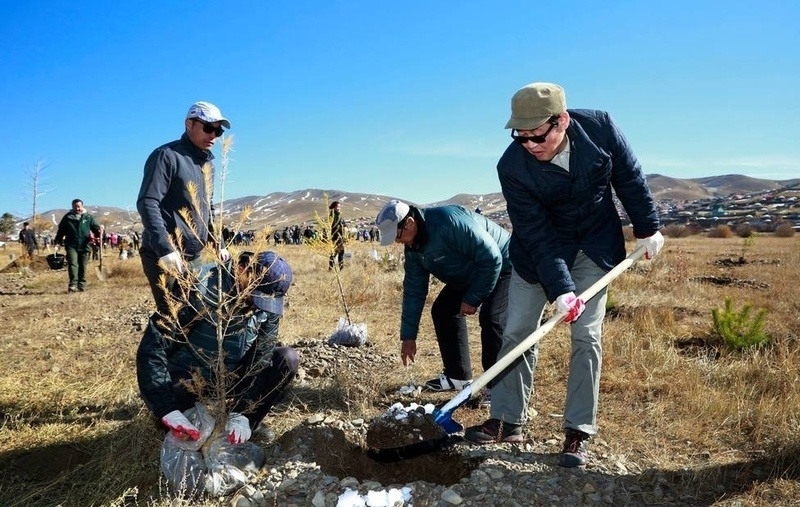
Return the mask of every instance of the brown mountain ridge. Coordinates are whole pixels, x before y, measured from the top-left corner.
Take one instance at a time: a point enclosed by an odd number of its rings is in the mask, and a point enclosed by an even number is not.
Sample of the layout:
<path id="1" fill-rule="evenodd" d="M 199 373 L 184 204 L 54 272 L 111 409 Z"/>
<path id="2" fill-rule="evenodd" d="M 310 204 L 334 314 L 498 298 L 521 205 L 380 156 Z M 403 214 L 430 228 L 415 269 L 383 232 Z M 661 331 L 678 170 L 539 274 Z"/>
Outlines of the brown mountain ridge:
<path id="1" fill-rule="evenodd" d="M 349 192 L 343 190 L 310 188 L 291 192 L 276 192 L 261 196 L 247 196 L 230 199 L 215 206 L 227 225 L 237 222 L 243 210 L 248 206 L 252 209 L 251 218 L 244 228 L 257 229 L 267 226 L 272 229 L 282 229 L 288 226 L 313 222 L 316 213 L 323 215 L 328 212 L 325 206 L 326 195 L 329 202 L 335 200 L 342 201 L 342 212 L 345 219 L 354 224 L 370 224 L 384 203 L 391 199 L 404 200 L 403 196 L 390 196 Z M 772 192 L 783 189 L 800 189 L 800 178 L 785 180 L 758 179 L 742 175 L 728 175 L 683 179 L 656 174 L 646 176 L 655 200 L 681 202 L 723 198 L 734 195 L 749 195 Z M 501 191 L 487 194 L 457 194 L 448 199 L 431 203 L 409 203 L 424 206 L 451 204 L 460 204 L 470 209 L 480 208 L 487 215 L 504 214 L 506 203 Z M 121 232 L 142 227 L 137 212 L 108 206 L 90 206 L 86 208 L 111 230 Z M 68 209 L 56 209 L 39 213 L 44 222 L 52 222 L 51 217 L 60 218 Z M 19 218 L 20 223 L 30 218 Z"/>

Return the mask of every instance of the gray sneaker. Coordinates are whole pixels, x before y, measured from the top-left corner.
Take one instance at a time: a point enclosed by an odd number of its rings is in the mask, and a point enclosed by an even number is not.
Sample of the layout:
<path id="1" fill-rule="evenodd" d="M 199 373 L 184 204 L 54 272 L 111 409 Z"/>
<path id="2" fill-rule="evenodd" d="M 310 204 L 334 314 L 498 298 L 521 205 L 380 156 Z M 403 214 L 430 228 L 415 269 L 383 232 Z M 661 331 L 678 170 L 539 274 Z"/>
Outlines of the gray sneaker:
<path id="1" fill-rule="evenodd" d="M 501 443 L 523 443 L 522 426 L 518 424 L 513 424 L 502 421 L 498 419 L 490 418 L 481 425 L 467 428 L 464 434 L 464 438 L 469 441 L 480 444 Z"/>
<path id="2" fill-rule="evenodd" d="M 567 428 L 565 431 L 565 441 L 562 453 L 560 457 L 560 465 L 567 468 L 584 467 L 588 462 L 588 442 L 590 435 L 578 430 Z"/>
<path id="3" fill-rule="evenodd" d="M 460 391 L 471 384 L 472 380 L 460 380 L 451 378 L 442 373 L 438 377 L 427 381 L 424 385 L 425 389 L 438 392 L 445 391 Z"/>

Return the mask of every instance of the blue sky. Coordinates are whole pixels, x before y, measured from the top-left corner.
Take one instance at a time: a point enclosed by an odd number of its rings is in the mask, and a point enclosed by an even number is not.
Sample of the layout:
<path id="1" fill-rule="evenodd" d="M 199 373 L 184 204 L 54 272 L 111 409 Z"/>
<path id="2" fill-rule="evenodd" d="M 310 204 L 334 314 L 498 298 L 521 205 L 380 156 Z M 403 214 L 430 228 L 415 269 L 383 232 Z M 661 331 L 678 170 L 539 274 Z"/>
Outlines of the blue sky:
<path id="1" fill-rule="evenodd" d="M 494 165 L 509 141 L 506 124 L 514 91 L 533 81 L 553 81 L 566 88 L 568 107 L 607 109 L 625 132 L 647 172 L 682 178 L 736 173 L 773 180 L 800 177 L 800 1 L 634 1 L 512 2 L 503 0 L 447 2 L 411 1 L 279 1 L 2 2 L 0 22 L 0 105 L 6 127 L 2 139 L 0 210 L 29 215 L 32 209 L 31 169 L 43 162 L 37 211 L 66 207 L 77 196 L 88 204 L 134 209 L 144 161 L 153 149 L 180 136 L 186 111 L 195 100 L 211 100 L 232 121 L 235 146 L 223 195 L 229 198 L 316 187 L 390 195 L 425 205 L 458 194 L 500 191 Z"/>

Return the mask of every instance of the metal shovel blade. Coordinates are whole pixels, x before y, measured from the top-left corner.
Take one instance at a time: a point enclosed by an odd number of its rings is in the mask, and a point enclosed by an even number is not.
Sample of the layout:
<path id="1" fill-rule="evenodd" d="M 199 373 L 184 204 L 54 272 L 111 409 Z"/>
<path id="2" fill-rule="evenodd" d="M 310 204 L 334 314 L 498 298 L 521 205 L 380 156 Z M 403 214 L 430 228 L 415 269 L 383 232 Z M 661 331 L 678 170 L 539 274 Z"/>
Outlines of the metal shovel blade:
<path id="1" fill-rule="evenodd" d="M 95 268 L 95 272 L 97 277 L 100 281 L 106 281 L 108 277 L 108 274 L 106 270 L 103 266 L 103 246 L 104 245 L 100 244 L 98 252 L 99 260 L 99 265 Z"/>

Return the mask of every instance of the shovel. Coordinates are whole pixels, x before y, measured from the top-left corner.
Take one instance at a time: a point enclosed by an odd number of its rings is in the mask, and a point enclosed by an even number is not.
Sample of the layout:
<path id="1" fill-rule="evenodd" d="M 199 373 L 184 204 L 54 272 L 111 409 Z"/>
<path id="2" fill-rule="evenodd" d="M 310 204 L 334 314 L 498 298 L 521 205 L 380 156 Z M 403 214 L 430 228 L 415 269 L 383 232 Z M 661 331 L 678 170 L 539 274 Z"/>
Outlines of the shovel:
<path id="1" fill-rule="evenodd" d="M 108 271 L 104 268 L 103 263 L 103 246 L 102 241 L 99 246 L 98 252 L 99 264 L 95 269 L 96 274 L 97 278 L 101 281 L 106 281 L 108 277 Z"/>
<path id="2" fill-rule="evenodd" d="M 538 342 L 546 334 L 565 318 L 567 312 L 558 312 L 538 328 L 470 384 L 459 392 L 455 397 L 433 413 L 435 423 L 439 425 L 447 435 L 433 440 L 426 444 L 416 443 L 409 446 L 372 451 L 369 456 L 377 461 L 384 462 L 395 461 L 419 455 L 423 452 L 430 452 L 441 449 L 453 443 L 452 435 L 463 431 L 463 426 L 452 419 L 452 413 L 467 402 L 474 393 L 478 392 L 512 363 Z M 641 246 L 577 297 L 585 302 L 591 299 L 614 279 L 626 270 L 645 254 L 646 248 Z"/>
<path id="3" fill-rule="evenodd" d="M 562 312 L 557 313 L 501 358 L 490 368 L 461 391 L 450 401 L 434 412 L 434 420 L 449 434 L 456 433 L 463 430 L 463 426 L 452 419 L 452 412 L 469 400 L 474 392 L 478 392 L 526 351 L 535 345 L 546 334 L 565 318 L 567 312 Z M 577 297 L 587 302 L 646 253 L 646 248 L 642 246 L 636 250 Z"/>

